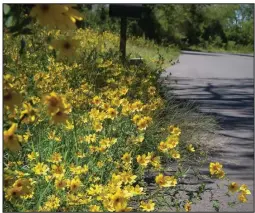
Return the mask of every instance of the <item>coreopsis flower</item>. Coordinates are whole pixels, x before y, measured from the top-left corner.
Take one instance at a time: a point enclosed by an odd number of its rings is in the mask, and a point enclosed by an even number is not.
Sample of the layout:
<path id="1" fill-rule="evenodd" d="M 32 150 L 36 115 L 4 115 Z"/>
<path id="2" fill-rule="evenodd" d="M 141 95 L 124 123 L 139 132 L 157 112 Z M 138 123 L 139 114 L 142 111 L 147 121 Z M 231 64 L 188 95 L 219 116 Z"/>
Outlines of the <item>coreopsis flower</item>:
<path id="1" fill-rule="evenodd" d="M 34 160 L 38 157 L 39 157 L 39 153 L 37 152 L 31 152 L 31 153 L 27 155 L 27 156 L 29 160 L 29 161 L 33 161 Z"/>
<path id="2" fill-rule="evenodd" d="M 115 117 L 116 119 L 117 114 L 118 114 L 117 110 L 116 110 L 113 108 L 108 108 L 107 111 L 107 117 L 113 120 Z"/>
<path id="3" fill-rule="evenodd" d="M 242 193 L 247 194 L 251 194 L 251 193 L 246 184 L 242 184 L 239 189 Z"/>
<path id="4" fill-rule="evenodd" d="M 102 131 L 103 127 L 102 123 L 100 122 L 93 122 L 93 127 L 96 132 L 98 132 Z"/>
<path id="5" fill-rule="evenodd" d="M 230 185 L 229 183 L 228 190 L 233 193 L 238 191 L 239 190 L 239 186 L 236 182 L 232 182 Z"/>
<path id="6" fill-rule="evenodd" d="M 173 176 L 165 176 L 161 173 L 157 176 L 156 176 L 155 180 L 157 184 L 161 187 L 166 187 L 175 186 L 177 183 L 177 179 Z"/>
<path id="7" fill-rule="evenodd" d="M 97 165 L 98 168 L 102 168 L 104 166 L 104 162 L 100 161 L 99 162 L 98 160 Z"/>
<path id="8" fill-rule="evenodd" d="M 65 127 L 66 130 L 70 130 L 74 129 L 74 125 L 71 121 L 70 123 L 67 119 Z"/>
<path id="9" fill-rule="evenodd" d="M 36 17 L 39 24 L 53 28 L 57 26 L 62 20 L 63 22 L 65 18 L 63 14 L 63 13 L 67 11 L 68 9 L 65 5 L 47 4 L 40 4 L 42 5 L 37 5 L 31 9 L 30 16 L 32 17 Z"/>
<path id="10" fill-rule="evenodd" d="M 100 97 L 99 96 L 95 96 L 94 98 L 93 96 L 92 102 L 93 104 L 98 106 L 99 105 L 100 105 L 102 101 Z"/>
<path id="11" fill-rule="evenodd" d="M 141 201 L 140 206 L 140 207 L 142 210 L 143 211 L 149 212 L 154 210 L 155 208 L 155 203 L 151 200 L 150 200 L 147 202 Z"/>
<path id="12" fill-rule="evenodd" d="M 195 152 L 195 149 L 192 144 L 190 144 L 187 146 L 187 150 L 190 152 Z"/>
<path id="13" fill-rule="evenodd" d="M 31 179 L 23 178 L 19 178 L 21 179 L 16 180 L 14 184 L 12 185 L 15 187 L 21 187 L 20 194 L 21 198 L 31 198 L 33 195 L 33 184 Z"/>
<path id="14" fill-rule="evenodd" d="M 66 123 L 68 119 L 69 118 L 67 113 L 63 110 L 59 110 L 59 111 L 53 114 L 52 115 L 52 122 L 55 124 L 62 123 Z"/>
<path id="15" fill-rule="evenodd" d="M 76 176 L 76 177 L 70 180 L 68 180 L 67 184 L 71 191 L 74 192 L 78 190 L 82 183 L 81 182 L 78 176 Z"/>
<path id="16" fill-rule="evenodd" d="M 12 175 L 6 174 L 6 170 L 3 172 L 5 172 L 3 180 L 3 184 L 5 188 L 9 188 L 7 187 L 12 186 L 15 181 L 14 177 Z"/>
<path id="17" fill-rule="evenodd" d="M 84 139 L 86 143 L 87 141 L 88 144 L 93 143 L 96 141 L 96 134 L 90 134 L 84 137 L 86 138 Z"/>
<path id="18" fill-rule="evenodd" d="M 86 190 L 88 194 L 88 195 L 92 195 L 92 196 L 101 194 L 103 190 L 103 186 L 98 184 L 93 184 Z"/>
<path id="19" fill-rule="evenodd" d="M 62 161 L 62 157 L 60 153 L 54 152 L 48 160 L 48 162 L 55 163 L 60 163 Z"/>
<path id="20" fill-rule="evenodd" d="M 137 122 L 137 126 L 139 130 L 145 130 L 147 128 L 148 124 L 146 121 L 147 120 L 142 119 Z"/>
<path id="21" fill-rule="evenodd" d="M 67 185 L 67 181 L 64 179 L 60 178 L 56 178 L 55 183 L 55 185 L 56 189 L 60 189 L 61 190 L 65 189 Z"/>
<path id="22" fill-rule="evenodd" d="M 191 210 L 191 206 L 192 202 L 188 201 L 187 201 L 184 206 L 184 208 L 186 212 L 190 212 Z"/>
<path id="23" fill-rule="evenodd" d="M 143 155 L 139 155 L 137 156 L 137 160 L 138 164 L 144 167 L 148 167 L 146 166 L 148 165 L 150 161 L 146 155 L 144 153 Z"/>
<path id="24" fill-rule="evenodd" d="M 167 137 L 166 142 L 165 142 L 167 146 L 168 149 L 172 149 L 176 147 L 179 143 L 179 139 L 177 137 L 170 135 L 172 136 Z"/>
<path id="25" fill-rule="evenodd" d="M 51 46 L 59 53 L 59 57 L 63 58 L 64 57 L 71 58 L 75 57 L 76 52 L 79 47 L 81 41 L 70 38 L 72 37 L 67 37 L 64 39 L 58 40 L 54 40 L 51 42 Z"/>
<path id="26" fill-rule="evenodd" d="M 83 20 L 83 15 L 75 9 L 71 7 L 73 7 L 76 5 L 66 5 L 68 6 L 68 10 L 69 11 L 65 12 L 65 16 L 66 15 L 70 18 L 73 23 L 77 22 L 75 21 L 78 20 L 80 21 Z"/>
<path id="27" fill-rule="evenodd" d="M 169 127 L 168 125 L 168 130 L 171 134 L 172 133 L 174 128 L 175 128 L 174 125 L 170 125 Z"/>
<path id="28" fill-rule="evenodd" d="M 156 169 L 157 169 L 161 168 L 160 157 L 161 156 L 152 156 L 151 161 L 152 166 Z"/>
<path id="29" fill-rule="evenodd" d="M 139 120 L 140 120 L 141 116 L 137 114 L 133 116 L 132 120 L 136 125 Z"/>
<path id="30" fill-rule="evenodd" d="M 171 149 L 169 153 L 171 157 L 175 159 L 179 159 L 181 157 L 178 151 L 174 149 L 172 149 L 172 151 Z"/>
<path id="31" fill-rule="evenodd" d="M 12 88 L 4 88 L 3 95 L 3 102 L 4 106 L 7 106 L 11 109 L 9 110 L 13 110 L 15 106 L 21 106 L 22 102 L 22 97 L 20 93 L 16 91 Z"/>
<path id="32" fill-rule="evenodd" d="M 30 103 L 24 103 L 23 106 L 24 110 L 22 112 L 21 110 L 21 115 L 20 117 L 21 121 L 27 124 L 34 122 L 36 117 L 37 110 L 35 108 L 34 109 Z"/>
<path id="33" fill-rule="evenodd" d="M 210 174 L 213 175 L 218 174 L 222 169 L 223 165 L 218 162 L 211 162 L 209 166 Z"/>
<path id="34" fill-rule="evenodd" d="M 166 142 L 163 141 L 162 140 L 158 146 L 158 149 L 162 152 L 167 152 L 168 151 L 168 147 Z"/>
<path id="35" fill-rule="evenodd" d="M 124 184 L 130 184 L 134 183 L 136 178 L 137 178 L 137 176 L 132 174 L 133 173 L 129 172 L 123 171 L 125 172 L 120 173 L 120 175 Z"/>
<path id="36" fill-rule="evenodd" d="M 62 110 L 66 108 L 67 107 L 62 96 L 54 92 L 51 92 L 50 95 L 45 96 L 44 98 L 44 102 L 47 106 L 49 115 L 50 114 L 52 113 L 56 113 L 60 110 Z"/>
<path id="37" fill-rule="evenodd" d="M 33 7 L 30 13 L 30 17 L 35 17 L 39 23 L 40 24 L 49 28 L 70 29 L 76 29 L 76 25 L 75 24 L 76 20 L 81 20 L 83 19 L 81 14 L 76 10 L 72 8 L 75 5 L 64 5 L 58 4 L 60 5 L 52 4 L 40 4 L 42 5 L 37 5 Z"/>
<path id="38" fill-rule="evenodd" d="M 64 175 L 66 170 L 65 170 L 63 165 L 57 165 L 53 164 L 51 167 L 51 172 L 53 177 L 60 178 L 62 178 Z"/>
<path id="39" fill-rule="evenodd" d="M 111 195 L 110 197 L 111 203 L 116 212 L 119 212 L 124 210 L 125 208 L 126 210 L 127 204 L 127 199 L 124 193 L 119 189 L 118 189 L 115 194 Z"/>
<path id="40" fill-rule="evenodd" d="M 121 160 L 122 159 L 124 163 L 131 163 L 131 154 L 127 152 L 122 156 Z"/>
<path id="41" fill-rule="evenodd" d="M 60 199 L 54 195 L 51 195 L 47 197 L 47 201 L 45 202 L 43 207 L 42 210 L 42 211 L 46 211 L 55 210 L 59 207 L 60 207 Z"/>
<path id="42" fill-rule="evenodd" d="M 238 199 L 239 201 L 243 203 L 246 203 L 248 200 L 245 193 L 241 192 L 240 194 L 239 192 Z"/>
<path id="43" fill-rule="evenodd" d="M 137 185 L 131 189 L 134 189 L 132 191 L 134 195 L 140 195 L 145 194 L 143 191 L 143 187 L 141 187 L 138 185 Z"/>
<path id="44" fill-rule="evenodd" d="M 225 172 L 222 170 L 220 170 L 216 175 L 217 178 L 222 179 L 225 177 Z"/>
<path id="45" fill-rule="evenodd" d="M 94 205 L 90 205 L 89 207 L 89 211 L 92 212 L 102 212 L 101 208 L 99 207 L 101 206 Z"/>
<path id="46" fill-rule="evenodd" d="M 88 167 L 86 164 L 82 167 L 80 166 L 74 166 L 74 164 L 71 164 L 70 167 L 70 172 L 71 170 L 72 174 L 76 175 L 85 174 L 87 173 L 89 168 Z"/>
<path id="47" fill-rule="evenodd" d="M 47 171 L 49 170 L 48 166 L 46 165 L 42 162 L 43 163 L 37 163 L 36 165 L 32 170 L 36 173 L 34 174 L 41 175 L 45 175 L 43 176 L 47 175 Z"/>
<path id="48" fill-rule="evenodd" d="M 13 123 L 11 127 L 6 131 L 4 131 L 4 148 L 8 149 L 13 152 L 17 152 L 21 150 L 21 147 L 19 143 L 19 139 L 18 135 L 15 134 L 15 132 L 17 129 L 17 124 L 15 123 Z"/>
<path id="49" fill-rule="evenodd" d="M 156 88 L 152 86 L 151 85 L 148 89 L 148 93 L 151 95 L 154 95 L 156 92 Z"/>
<path id="50" fill-rule="evenodd" d="M 7 200 L 12 201 L 10 200 L 15 200 L 19 198 L 20 198 L 21 194 L 22 187 L 19 187 L 16 186 L 8 188 L 5 196 Z"/>
<path id="51" fill-rule="evenodd" d="M 181 132 L 180 128 L 176 127 L 174 127 L 171 133 L 178 136 L 182 133 Z"/>
<path id="52" fill-rule="evenodd" d="M 54 130 L 50 132 L 49 131 L 48 138 L 48 139 L 53 140 L 57 142 L 61 142 L 61 137 L 57 136 L 56 135 L 56 131 Z"/>

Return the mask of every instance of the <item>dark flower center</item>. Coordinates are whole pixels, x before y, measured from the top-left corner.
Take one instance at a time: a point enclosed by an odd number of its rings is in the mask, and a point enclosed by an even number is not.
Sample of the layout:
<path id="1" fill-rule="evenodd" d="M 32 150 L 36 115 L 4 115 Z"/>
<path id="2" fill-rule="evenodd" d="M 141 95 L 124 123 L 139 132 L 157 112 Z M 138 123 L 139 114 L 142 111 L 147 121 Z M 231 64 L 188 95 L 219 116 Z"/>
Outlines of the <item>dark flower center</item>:
<path id="1" fill-rule="evenodd" d="M 49 5 L 45 4 L 43 5 L 41 5 L 41 10 L 44 12 L 48 12 L 50 8 Z"/>
<path id="2" fill-rule="evenodd" d="M 13 140 L 14 136 L 13 135 L 9 135 L 8 139 L 11 140 Z"/>
<path id="3" fill-rule="evenodd" d="M 54 97 L 53 96 L 50 100 L 50 105 L 53 107 L 57 106 L 58 102 L 58 100 Z"/>
<path id="4" fill-rule="evenodd" d="M 12 99 L 12 95 L 9 91 L 8 94 L 4 95 L 4 100 L 7 101 Z"/>
<path id="5" fill-rule="evenodd" d="M 22 185 L 23 184 L 19 183 L 18 182 L 17 187 L 21 187 Z"/>
<path id="6" fill-rule="evenodd" d="M 71 48 L 71 44 L 69 42 L 65 42 L 64 44 L 64 48 L 67 49 L 67 50 Z"/>
<path id="7" fill-rule="evenodd" d="M 60 111 L 55 114 L 58 116 L 62 116 L 64 114 Z"/>

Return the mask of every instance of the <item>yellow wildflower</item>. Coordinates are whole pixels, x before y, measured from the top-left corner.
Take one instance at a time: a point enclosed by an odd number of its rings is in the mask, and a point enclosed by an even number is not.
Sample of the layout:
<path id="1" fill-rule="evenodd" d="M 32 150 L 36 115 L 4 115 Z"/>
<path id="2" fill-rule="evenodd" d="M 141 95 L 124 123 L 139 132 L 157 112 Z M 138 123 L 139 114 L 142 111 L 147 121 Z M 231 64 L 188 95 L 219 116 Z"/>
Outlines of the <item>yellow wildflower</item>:
<path id="1" fill-rule="evenodd" d="M 154 210 L 155 208 L 155 203 L 151 200 L 150 200 L 147 202 L 141 201 L 140 206 L 140 207 L 142 210 L 143 211 L 149 212 Z"/>
<path id="2" fill-rule="evenodd" d="M 195 152 L 195 149 L 192 144 L 190 144 L 187 146 L 187 150 L 190 152 Z"/>
<path id="3" fill-rule="evenodd" d="M 42 162 L 43 163 L 37 163 L 37 164 L 32 170 L 36 173 L 34 174 L 41 175 L 46 175 L 48 170 L 49 170 L 48 166 L 46 165 Z"/>
<path id="4" fill-rule="evenodd" d="M 137 156 L 137 160 L 138 164 L 139 164 L 144 167 L 146 167 L 150 161 L 144 153 L 142 156 L 140 155 Z"/>
<path id="5" fill-rule="evenodd" d="M 76 53 L 77 50 L 80 44 L 80 41 L 78 40 L 73 39 L 70 37 L 66 37 L 65 39 L 57 40 L 52 41 L 51 46 L 59 52 L 59 56 L 62 57 L 66 57 L 70 58 L 75 57 Z"/>
<path id="6" fill-rule="evenodd" d="M 89 207 L 89 211 L 92 212 L 102 212 L 101 208 L 99 207 L 101 206 L 94 205 L 90 205 Z"/>
<path id="7" fill-rule="evenodd" d="M 239 185 L 235 182 L 232 182 L 230 185 L 229 183 L 228 190 L 233 193 L 239 190 Z"/>
<path id="8" fill-rule="evenodd" d="M 27 156 L 29 160 L 29 161 L 33 161 L 34 160 L 38 157 L 39 157 L 39 153 L 37 152 L 31 152 L 31 153 L 27 155 Z"/>
<path id="9" fill-rule="evenodd" d="M 15 123 L 13 123 L 11 127 L 6 131 L 4 131 L 4 148 L 6 148 L 13 152 L 17 152 L 21 150 L 21 147 L 19 143 L 19 139 L 17 135 L 14 134 L 17 129 L 17 124 Z"/>
<path id="10" fill-rule="evenodd" d="M 155 180 L 157 184 L 161 187 L 166 187 L 175 186 L 177 183 L 177 179 L 173 176 L 165 176 L 161 173 L 157 176 L 156 176 Z"/>
<path id="11" fill-rule="evenodd" d="M 211 162 L 209 166 L 210 174 L 212 175 L 217 174 L 221 171 L 223 166 L 218 162 L 213 163 L 215 162 Z"/>
<path id="12" fill-rule="evenodd" d="M 21 106 L 22 102 L 22 96 L 17 92 L 13 89 L 11 88 L 7 88 L 9 89 L 4 89 L 3 94 L 3 102 L 4 106 L 8 106 L 12 111 L 14 107 L 15 106 Z"/>
<path id="13" fill-rule="evenodd" d="M 246 184 L 242 184 L 239 189 L 242 193 L 247 194 L 251 194 L 251 193 Z"/>
<path id="14" fill-rule="evenodd" d="M 51 172 L 53 177 L 60 178 L 62 178 L 64 176 L 65 172 L 65 170 L 63 165 L 57 165 L 53 164 L 51 167 Z"/>
<path id="15" fill-rule="evenodd" d="M 171 157 L 175 159 L 179 159 L 180 157 L 180 155 L 178 151 L 173 149 L 172 150 L 171 149 L 169 153 Z"/>
<path id="16" fill-rule="evenodd" d="M 48 161 L 48 162 L 57 163 L 61 162 L 62 161 L 62 157 L 60 153 L 54 152 L 51 156 L 49 160 Z"/>
<path id="17" fill-rule="evenodd" d="M 184 206 L 184 208 L 186 212 L 190 212 L 191 210 L 191 206 L 192 202 L 187 201 Z"/>
<path id="18" fill-rule="evenodd" d="M 239 192 L 238 198 L 240 202 L 245 203 L 248 201 L 248 200 L 245 193 L 241 192 L 240 194 Z"/>
<path id="19" fill-rule="evenodd" d="M 61 190 L 65 189 L 65 188 L 67 185 L 67 181 L 63 179 L 59 178 L 58 177 L 55 181 L 55 185 L 56 189 L 61 189 Z"/>

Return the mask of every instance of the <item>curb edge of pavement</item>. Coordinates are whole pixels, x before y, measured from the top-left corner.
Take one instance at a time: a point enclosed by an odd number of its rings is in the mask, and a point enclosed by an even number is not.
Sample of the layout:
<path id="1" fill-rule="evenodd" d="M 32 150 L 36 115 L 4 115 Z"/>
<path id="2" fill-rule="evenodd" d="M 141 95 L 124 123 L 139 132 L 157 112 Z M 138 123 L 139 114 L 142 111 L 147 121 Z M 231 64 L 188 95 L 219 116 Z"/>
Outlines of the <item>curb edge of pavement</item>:
<path id="1" fill-rule="evenodd" d="M 223 55 L 230 55 L 243 56 L 250 57 L 254 57 L 254 54 L 249 54 L 237 53 L 221 52 L 200 52 L 198 51 L 184 50 L 179 51 L 183 54 L 191 52 L 195 54 L 193 55 L 197 54 L 201 54 L 201 55 L 205 54 L 204 55 L 208 54 Z"/>

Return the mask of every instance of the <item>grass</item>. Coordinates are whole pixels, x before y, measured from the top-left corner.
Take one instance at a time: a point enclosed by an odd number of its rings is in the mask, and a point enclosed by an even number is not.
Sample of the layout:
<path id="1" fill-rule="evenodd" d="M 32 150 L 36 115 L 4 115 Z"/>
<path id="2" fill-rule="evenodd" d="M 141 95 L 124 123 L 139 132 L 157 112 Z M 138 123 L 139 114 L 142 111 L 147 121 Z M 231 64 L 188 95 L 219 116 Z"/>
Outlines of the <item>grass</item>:
<path id="1" fill-rule="evenodd" d="M 144 38 L 138 38 L 132 37 L 127 40 L 127 55 L 130 57 L 141 58 L 145 59 L 149 66 L 154 66 L 156 61 L 160 59 L 161 56 L 165 59 L 163 64 L 163 68 L 166 68 L 170 66 L 170 61 L 175 59 L 179 57 L 180 51 L 176 46 L 163 46 L 155 44 L 153 41 L 142 39 Z"/>
<path id="2" fill-rule="evenodd" d="M 236 45 L 232 47 L 226 48 L 222 47 L 218 47 L 210 45 L 206 48 L 199 46 L 197 46 L 193 45 L 195 46 L 191 46 L 187 49 L 194 51 L 208 52 L 223 53 L 243 54 L 254 54 L 254 51 L 252 46 L 248 46 Z"/>

